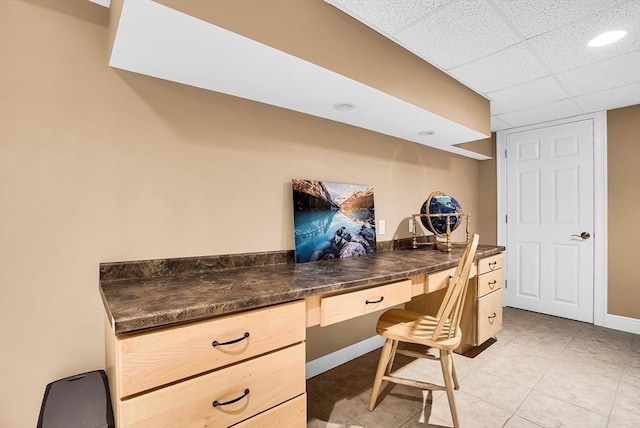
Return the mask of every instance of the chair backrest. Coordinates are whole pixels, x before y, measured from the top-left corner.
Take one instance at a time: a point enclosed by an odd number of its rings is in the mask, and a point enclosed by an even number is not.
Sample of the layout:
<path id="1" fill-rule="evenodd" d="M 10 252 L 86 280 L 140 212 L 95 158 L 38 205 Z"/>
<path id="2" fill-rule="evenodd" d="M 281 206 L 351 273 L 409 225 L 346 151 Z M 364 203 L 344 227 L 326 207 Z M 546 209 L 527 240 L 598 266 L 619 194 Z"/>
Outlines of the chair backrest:
<path id="1" fill-rule="evenodd" d="M 474 234 L 468 243 L 464 251 L 454 274 L 450 279 L 445 296 L 437 313 L 437 317 L 439 320 L 431 340 L 435 341 L 453 337 L 459 326 L 466 293 L 468 280 L 478 244 L 479 238 L 479 234 Z M 445 326 L 448 322 L 450 326 L 446 331 L 446 337 L 441 336 Z"/>

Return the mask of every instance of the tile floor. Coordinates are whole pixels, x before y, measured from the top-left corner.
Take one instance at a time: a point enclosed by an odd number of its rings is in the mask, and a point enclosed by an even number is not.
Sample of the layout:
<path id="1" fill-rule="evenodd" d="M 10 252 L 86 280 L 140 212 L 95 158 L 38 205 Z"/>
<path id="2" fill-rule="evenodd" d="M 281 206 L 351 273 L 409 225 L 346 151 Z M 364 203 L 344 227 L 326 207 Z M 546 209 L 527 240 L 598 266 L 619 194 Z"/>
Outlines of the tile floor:
<path id="1" fill-rule="evenodd" d="M 465 428 L 610 427 L 640 427 L 640 336 L 556 317 L 510 308 L 504 308 L 503 329 L 497 337 L 497 341 L 473 358 L 454 354 L 461 386 L 455 394 L 461 425 Z M 439 391 L 427 394 L 424 412 L 426 423 L 419 423 L 423 405 L 422 391 L 416 388 L 384 382 L 378 405 L 372 413 L 366 410 L 380 350 L 376 350 L 307 381 L 308 403 L 308 428 L 369 428 L 452 427 L 446 393 Z M 398 355 L 394 367 L 395 373 L 434 382 L 442 382 L 439 363 L 427 360 L 415 360 Z"/>

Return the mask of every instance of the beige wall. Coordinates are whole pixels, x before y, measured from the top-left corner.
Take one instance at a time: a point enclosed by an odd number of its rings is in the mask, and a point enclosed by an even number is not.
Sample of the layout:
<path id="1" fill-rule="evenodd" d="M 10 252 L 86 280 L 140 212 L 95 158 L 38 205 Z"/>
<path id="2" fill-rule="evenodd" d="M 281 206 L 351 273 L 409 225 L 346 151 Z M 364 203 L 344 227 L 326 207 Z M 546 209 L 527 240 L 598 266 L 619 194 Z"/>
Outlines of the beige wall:
<path id="1" fill-rule="evenodd" d="M 296 177 L 370 184 L 375 187 L 376 216 L 387 221 L 387 234 L 377 239 L 390 240 L 396 231 L 406 238 L 406 217 L 417 210 L 430 192 L 439 189 L 456 196 L 480 223 L 483 214 L 477 189 L 483 163 L 349 126 L 240 99 L 111 69 L 107 65 L 107 10 L 85 0 L 1 0 L 0 11 L 0 427 L 34 427 L 46 384 L 61 377 L 104 367 L 103 310 L 98 291 L 98 266 L 100 262 L 293 249 L 290 179 Z M 372 324 L 349 329 L 349 341 L 371 333 Z M 309 340 L 335 342 L 331 333 L 311 333 Z"/>
<path id="2" fill-rule="evenodd" d="M 608 199 L 608 313 L 631 318 L 640 319 L 640 266 L 637 248 L 640 241 L 640 227 L 638 223 L 638 214 L 640 210 L 640 105 L 607 111 L 607 127 Z"/>

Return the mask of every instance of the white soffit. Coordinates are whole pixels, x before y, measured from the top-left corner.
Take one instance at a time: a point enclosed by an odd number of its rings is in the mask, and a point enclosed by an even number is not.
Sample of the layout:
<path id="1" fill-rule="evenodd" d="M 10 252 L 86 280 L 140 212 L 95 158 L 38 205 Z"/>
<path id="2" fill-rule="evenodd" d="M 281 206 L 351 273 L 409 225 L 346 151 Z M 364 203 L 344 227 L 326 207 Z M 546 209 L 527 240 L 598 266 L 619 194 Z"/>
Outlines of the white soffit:
<path id="1" fill-rule="evenodd" d="M 125 0 L 109 64 L 117 68 L 252 100 L 336 121 L 400 138 L 479 160 L 490 159 L 486 156 L 451 145 L 482 139 L 488 136 L 369 86 L 304 60 L 149 0 Z M 352 111 L 338 111 L 332 106 L 342 102 L 351 102 L 357 106 Z M 434 131 L 434 135 L 422 136 L 417 134 L 424 130 Z"/>

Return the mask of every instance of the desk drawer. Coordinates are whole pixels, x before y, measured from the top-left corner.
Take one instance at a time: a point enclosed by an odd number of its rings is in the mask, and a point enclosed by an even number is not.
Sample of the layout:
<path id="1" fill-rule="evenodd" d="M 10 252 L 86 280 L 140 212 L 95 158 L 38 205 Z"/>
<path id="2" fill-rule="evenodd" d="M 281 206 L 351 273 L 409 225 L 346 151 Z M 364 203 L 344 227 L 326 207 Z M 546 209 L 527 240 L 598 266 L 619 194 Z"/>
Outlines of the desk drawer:
<path id="1" fill-rule="evenodd" d="M 325 326 L 387 308 L 410 301 L 412 297 L 412 284 L 411 280 L 405 280 L 385 285 L 328 297 L 322 298 L 320 304 L 320 325 Z"/>
<path id="2" fill-rule="evenodd" d="M 307 395 L 303 394 L 276 407 L 259 414 L 234 426 L 233 428 L 265 428 L 306 427 L 307 423 L 306 409 Z"/>
<path id="3" fill-rule="evenodd" d="M 448 287 L 450 278 L 454 275 L 457 268 L 453 267 L 445 270 L 427 274 L 425 286 L 425 293 L 429 293 Z M 476 273 L 476 267 L 474 262 L 471 267 L 469 278 L 475 277 Z"/>
<path id="4" fill-rule="evenodd" d="M 480 275 L 497 270 L 502 269 L 503 265 L 503 254 L 496 254 L 498 255 L 491 256 L 478 260 L 478 269 L 477 273 Z"/>
<path id="5" fill-rule="evenodd" d="M 503 270 L 499 269 L 491 272 L 486 273 L 477 277 L 478 297 L 482 297 L 494 291 L 502 288 L 503 276 Z"/>
<path id="6" fill-rule="evenodd" d="M 216 318 L 209 320 L 142 334 L 121 338 L 118 342 L 120 356 L 119 397 L 125 397 L 211 370 L 302 341 L 305 337 L 305 301 L 298 301 Z M 220 343 L 213 347 L 214 340 Z"/>
<path id="7" fill-rule="evenodd" d="M 499 289 L 479 299 L 478 300 L 477 332 L 476 345 L 481 344 L 498 333 L 502 327 L 502 289 Z"/>
<path id="8" fill-rule="evenodd" d="M 282 350 L 179 383 L 162 388 L 121 402 L 121 426 L 129 428 L 147 427 L 151 428 L 190 427 L 226 427 L 255 415 L 299 395 L 305 394 L 305 349 L 303 343 Z M 222 404 L 212 406 L 215 401 Z"/>

